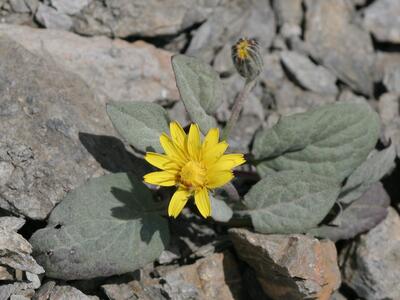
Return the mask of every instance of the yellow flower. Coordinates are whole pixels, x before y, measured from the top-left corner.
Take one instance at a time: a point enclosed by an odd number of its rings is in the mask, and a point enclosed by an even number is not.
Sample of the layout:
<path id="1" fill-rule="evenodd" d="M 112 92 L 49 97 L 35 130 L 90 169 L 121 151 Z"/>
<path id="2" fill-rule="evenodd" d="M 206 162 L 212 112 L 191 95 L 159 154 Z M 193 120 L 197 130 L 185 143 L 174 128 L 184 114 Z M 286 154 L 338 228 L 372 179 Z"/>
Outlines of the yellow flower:
<path id="1" fill-rule="evenodd" d="M 169 216 L 176 218 L 184 207 L 190 196 L 194 195 L 195 203 L 201 214 L 205 218 L 211 215 L 211 206 L 209 196 L 209 190 L 222 186 L 229 182 L 234 177 L 232 169 L 244 163 L 245 161 L 242 154 L 223 154 L 229 145 L 224 141 L 219 142 L 219 132 L 218 128 L 212 128 L 205 137 L 202 144 L 201 140 L 199 128 L 197 124 L 191 124 L 188 135 L 184 131 L 178 122 L 170 122 L 170 128 L 171 138 L 164 132 L 160 137 L 160 142 L 166 154 L 160 154 L 152 152 L 146 153 L 145 160 L 154 166 L 162 170 L 146 174 L 144 177 L 144 181 L 151 184 L 162 186 L 177 186 L 178 188 L 174 194 L 169 204 L 168 211 Z"/>

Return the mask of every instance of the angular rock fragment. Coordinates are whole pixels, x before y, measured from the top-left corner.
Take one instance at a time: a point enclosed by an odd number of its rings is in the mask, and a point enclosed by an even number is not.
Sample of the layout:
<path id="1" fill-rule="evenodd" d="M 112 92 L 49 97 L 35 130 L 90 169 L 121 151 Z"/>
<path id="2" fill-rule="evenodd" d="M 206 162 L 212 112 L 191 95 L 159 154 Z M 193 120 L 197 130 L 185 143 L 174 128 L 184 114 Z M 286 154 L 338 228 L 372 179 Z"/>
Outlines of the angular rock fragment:
<path id="1" fill-rule="evenodd" d="M 0 227 L 9 231 L 17 231 L 25 224 L 25 220 L 22 218 L 7 216 L 0 217 Z"/>
<path id="2" fill-rule="evenodd" d="M 331 94 L 335 95 L 338 93 L 338 89 L 336 85 L 336 78 L 330 71 L 323 67 L 315 65 L 308 57 L 299 54 L 295 52 L 287 51 L 281 52 L 281 58 L 284 65 L 290 73 L 300 85 L 307 89 L 318 93 L 327 94 Z"/>
<path id="3" fill-rule="evenodd" d="M 389 66 L 384 70 L 383 83 L 389 92 L 400 94 L 400 64 L 394 64 Z"/>
<path id="4" fill-rule="evenodd" d="M 388 208 L 389 212 L 385 220 L 367 233 L 362 235 L 356 240 L 352 242 L 349 246 L 342 250 L 340 258 L 343 269 L 343 281 L 359 294 L 358 295 L 368 300 L 385 299 L 391 300 L 400 299 L 400 287 L 398 283 L 398 279 L 400 275 L 400 260 L 399 256 L 400 250 L 400 218 L 397 212 L 392 208 Z"/>
<path id="5" fill-rule="evenodd" d="M 0 207 L 17 214 L 24 215 L 32 219 L 45 219 L 56 203 L 70 190 L 82 184 L 83 181 L 93 176 L 105 174 L 103 168 L 114 171 L 138 170 L 138 163 L 133 167 L 132 156 L 127 153 L 122 142 L 116 138 L 109 136 L 115 136 L 115 132 L 106 114 L 103 103 L 96 97 L 80 77 L 62 68 L 49 57 L 43 57 L 33 54 L 11 39 L 1 35 L 0 40 L 0 102 L 0 113 L 2 119 L 0 149 L 0 161 L 2 165 L 13 166 L 10 168 L 6 167 L 6 172 L 0 172 L 1 181 L 5 184 L 0 185 Z"/>
<path id="6" fill-rule="evenodd" d="M 172 53 L 159 49 L 142 41 L 131 44 L 121 40 L 113 40 L 104 37 L 86 38 L 67 32 L 51 30 L 41 30 L 4 24 L 0 26 L 0 33 L 6 34 L 30 51 L 40 56 L 48 58 L 83 79 L 88 86 L 92 88 L 102 105 L 111 100 L 116 101 L 136 101 L 175 100 L 180 98 L 177 90 L 170 60 Z"/>
<path id="7" fill-rule="evenodd" d="M 323 299 L 328 300 L 333 292 L 339 288 L 341 280 L 339 269 L 337 265 L 337 257 L 335 245 L 330 240 L 319 240 L 303 235 L 267 235 L 254 233 L 244 229 L 231 229 L 229 232 L 235 247 L 236 251 L 240 258 L 246 262 L 256 271 L 257 277 L 266 294 L 273 299 Z"/>
<path id="8" fill-rule="evenodd" d="M 73 287 L 67 285 L 59 286 L 55 285 L 55 282 L 50 281 L 43 285 L 40 289 L 35 295 L 33 299 L 36 300 L 99 300 L 98 296 L 90 296 L 86 295 L 79 290 Z"/>
<path id="9" fill-rule="evenodd" d="M 397 0 L 376 0 L 369 6 L 364 10 L 364 25 L 374 36 L 377 40 L 385 42 L 400 43 L 400 2 Z"/>
<path id="10" fill-rule="evenodd" d="M 355 24 L 353 8 L 347 0 L 328 1 L 324 0 L 305 0 L 307 10 L 305 39 L 313 58 L 318 61 L 333 72 L 337 77 L 350 86 L 353 90 L 367 95 L 371 95 L 373 90 L 373 71 L 374 57 L 372 41 L 368 33 Z"/>
<path id="11" fill-rule="evenodd" d="M 300 36 L 302 32 L 301 28 L 301 24 L 303 17 L 302 0 L 273 0 L 273 8 L 277 17 L 277 23 L 280 28 L 280 32 L 283 37 L 287 38 L 293 36 Z"/>

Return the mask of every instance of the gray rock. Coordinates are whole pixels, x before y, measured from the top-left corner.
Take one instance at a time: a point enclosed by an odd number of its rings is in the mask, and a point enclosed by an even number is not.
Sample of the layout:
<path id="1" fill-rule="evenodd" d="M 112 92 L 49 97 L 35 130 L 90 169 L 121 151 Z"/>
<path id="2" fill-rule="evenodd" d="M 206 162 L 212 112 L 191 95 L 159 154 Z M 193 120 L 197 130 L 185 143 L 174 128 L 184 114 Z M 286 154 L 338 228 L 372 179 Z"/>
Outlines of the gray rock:
<path id="1" fill-rule="evenodd" d="M 80 14 L 74 19 L 74 25 L 73 30 L 80 34 L 93 36 L 94 35 L 106 35 L 112 37 L 125 37 L 137 35 L 142 36 L 148 36 L 169 35 L 174 34 L 195 24 L 202 22 L 211 14 L 213 10 L 220 6 L 227 1 L 221 0 L 176 0 L 172 1 L 146 0 L 129 0 L 107 1 L 106 6 L 103 1 L 95 0 L 82 10 Z"/>
<path id="2" fill-rule="evenodd" d="M 9 216 L 0 216 L 0 227 L 9 231 L 17 231 L 25 224 L 25 220 L 22 218 L 15 217 Z"/>
<path id="3" fill-rule="evenodd" d="M 275 35 L 276 28 L 274 14 L 268 2 L 264 0 L 258 0 L 252 1 L 250 5 L 248 1 L 240 0 L 229 2 L 229 5 L 216 9 L 212 15 L 199 28 L 194 34 L 186 53 L 190 55 L 201 57 L 204 61 L 209 62 L 213 61 L 215 55 L 216 69 L 220 72 L 234 72 L 234 67 L 230 58 L 231 53 L 230 48 L 240 37 L 245 37 L 258 38 L 262 51 L 266 53 Z"/>
<path id="4" fill-rule="evenodd" d="M 273 8 L 277 17 L 277 23 L 280 28 L 280 32 L 283 37 L 287 38 L 293 36 L 300 36 L 302 33 L 301 27 L 301 23 L 303 18 L 302 0 L 275 0 L 271 3 L 273 3 Z"/>
<path id="5" fill-rule="evenodd" d="M 367 95 L 371 95 L 373 90 L 373 72 L 374 56 L 371 38 L 368 33 L 355 24 L 353 8 L 347 0 L 328 1 L 322 0 L 306 0 L 307 13 L 306 16 L 306 25 L 305 40 L 309 45 L 312 57 L 321 63 L 333 72 L 337 77 L 350 86 L 353 90 Z"/>
<path id="6" fill-rule="evenodd" d="M 338 99 L 338 101 L 345 102 L 364 103 L 368 100 L 364 97 L 360 95 L 355 95 L 351 90 L 347 89 L 343 89 L 340 93 Z"/>
<path id="7" fill-rule="evenodd" d="M 400 299 L 400 287 L 398 284 L 398 279 L 400 275 L 400 260 L 399 256 L 400 250 L 400 219 L 398 214 L 393 208 L 389 208 L 389 213 L 385 220 L 369 232 L 360 236 L 358 240 L 354 241 L 340 253 L 343 266 L 343 281 L 358 293 L 358 295 L 368 300 L 386 299 L 390 300 Z"/>
<path id="8" fill-rule="evenodd" d="M 30 7 L 29 7 L 25 1 L 26 0 L 9 0 L 10 5 L 13 11 L 19 13 L 30 13 L 31 11 Z"/>
<path id="9" fill-rule="evenodd" d="M 396 148 L 397 156 L 400 156 L 400 102 L 400 94 L 386 93 L 380 97 L 378 104 L 378 109 L 380 117 L 381 117 L 383 134 L 386 141 L 390 141 L 394 144 Z"/>
<path id="10" fill-rule="evenodd" d="M 62 199 L 66 192 L 82 184 L 88 178 L 104 174 L 102 167 L 112 171 L 138 170 L 138 163 L 133 167 L 131 155 L 127 153 L 122 142 L 113 137 L 115 132 L 105 113 L 104 105 L 90 90 L 80 77 L 60 67 L 50 58 L 43 58 L 33 54 L 9 38 L 2 36 L 0 42 L 0 108 L 8 105 L 13 98 L 20 108 L 10 115 L 2 118 L 0 149 L 0 160 L 13 165 L 14 169 L 6 184 L 0 186 L 0 207 L 33 219 L 45 219 L 54 206 Z"/>
<path id="11" fill-rule="evenodd" d="M 10 300 L 29 300 L 32 298 L 22 295 L 11 295 Z"/>
<path id="12" fill-rule="evenodd" d="M 92 88 L 102 105 L 111 100 L 116 101 L 149 101 L 170 99 L 175 100 L 179 99 L 179 94 L 177 90 L 170 60 L 172 54 L 141 41 L 132 44 L 121 40 L 112 40 L 104 37 L 84 38 L 71 33 L 51 30 L 40 30 L 17 26 L 0 25 L 0 32 L 5 33 L 31 51 L 41 56 L 48 57 L 84 80 L 88 86 Z"/>
<path id="13" fill-rule="evenodd" d="M 96 296 L 88 296 L 83 293 L 79 290 L 73 287 L 69 286 L 54 286 L 52 289 L 50 294 L 48 300 L 98 300 L 100 299 Z M 40 299 L 40 298 L 38 300 L 46 299 L 44 298 Z"/>
<path id="14" fill-rule="evenodd" d="M 389 52 L 377 51 L 376 56 L 374 67 L 374 81 L 379 82 L 383 81 L 385 74 L 386 73 L 390 73 L 389 70 L 394 67 L 392 66 L 399 65 L 400 65 L 400 53 L 396 52 Z"/>
<path id="15" fill-rule="evenodd" d="M 0 227 L 0 264 L 8 266 L 16 270 L 24 271 L 29 272 L 35 274 L 39 274 L 44 273 L 44 269 L 38 265 L 31 255 L 32 251 L 32 247 L 22 236 L 17 233 L 13 231 L 7 230 L 4 228 Z"/>
<path id="16" fill-rule="evenodd" d="M 374 36 L 377 40 L 386 42 L 399 43 L 400 41 L 400 2 L 397 0 L 376 0 L 369 6 L 364 10 L 364 25 Z"/>
<path id="17" fill-rule="evenodd" d="M 394 64 L 387 67 L 384 72 L 383 82 L 388 91 L 391 92 L 400 94 L 400 64 Z"/>
<path id="18" fill-rule="evenodd" d="M 257 277 L 265 293 L 273 299 L 329 299 L 329 296 L 341 285 L 340 272 L 336 262 L 337 257 L 336 250 L 334 243 L 328 240 L 319 240 L 303 235 L 268 235 L 253 233 L 245 229 L 230 229 L 229 232 L 235 248 L 240 258 L 246 262 L 256 271 Z"/>
<path id="19" fill-rule="evenodd" d="M 325 94 L 324 95 L 308 91 L 303 90 L 291 82 L 286 80 L 275 93 L 275 99 L 277 111 L 279 113 L 282 115 L 288 115 L 292 114 L 306 111 L 311 108 L 335 102 L 336 100 L 334 96 Z"/>
<path id="20" fill-rule="evenodd" d="M 94 0 L 67 0 L 69 1 L 61 0 L 51 0 L 51 5 L 59 12 L 64 14 L 73 15 L 78 14 L 81 10 Z"/>
<path id="21" fill-rule="evenodd" d="M 285 79 L 285 75 L 280 60 L 280 56 L 279 52 L 271 52 L 273 53 L 268 53 L 263 56 L 264 66 L 265 66 L 263 70 L 260 75 L 260 81 L 264 83 L 268 91 L 274 93 L 283 83 Z"/>
<path id="22" fill-rule="evenodd" d="M 338 93 L 338 89 L 336 85 L 336 77 L 332 73 L 322 66 L 315 65 L 308 57 L 299 54 L 295 52 L 287 51 L 281 52 L 281 58 L 283 63 L 287 69 L 301 86 L 307 89 L 318 93 L 327 94 L 331 94 L 335 95 Z"/>
<path id="23" fill-rule="evenodd" d="M 44 4 L 40 3 L 35 16 L 37 21 L 43 26 L 50 29 L 70 30 L 73 25 L 73 20 L 67 15 L 58 11 L 55 9 Z"/>

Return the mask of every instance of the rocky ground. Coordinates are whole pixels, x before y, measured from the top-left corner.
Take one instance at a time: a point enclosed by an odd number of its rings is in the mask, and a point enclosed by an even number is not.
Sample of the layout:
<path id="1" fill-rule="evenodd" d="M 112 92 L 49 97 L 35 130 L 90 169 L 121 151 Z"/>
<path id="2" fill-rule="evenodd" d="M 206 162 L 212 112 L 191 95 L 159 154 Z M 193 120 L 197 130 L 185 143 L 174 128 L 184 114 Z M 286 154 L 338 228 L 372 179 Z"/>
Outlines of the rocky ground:
<path id="1" fill-rule="evenodd" d="M 400 0 L 169 0 L 0 0 L 0 296 L 0 300 L 24 300 L 101 299 L 122 300 L 145 299 L 281 299 L 284 292 L 291 299 L 400 299 L 400 267 L 399 166 L 381 182 L 388 195 L 382 202 L 391 202 L 387 215 L 376 227 L 352 239 L 339 241 L 319 240 L 306 235 L 262 235 L 243 228 L 229 229 L 219 223 L 205 222 L 187 210 L 176 220 L 170 220 L 172 239 L 169 249 L 164 251 L 157 261 L 135 272 L 113 277 L 68 282 L 49 278 L 33 256 L 29 239 L 36 230 L 45 227 L 48 215 L 63 196 L 89 178 L 122 171 L 130 171 L 142 176 L 148 168 L 119 138 L 105 112 L 107 101 L 155 101 L 167 108 L 171 116 L 185 125 L 189 122 L 175 84 L 170 58 L 175 52 L 196 56 L 211 64 L 223 78 L 228 97 L 216 114 L 222 124 L 229 116 L 229 108 L 244 81 L 235 71 L 230 58 L 230 47 L 241 36 L 257 38 L 261 46 L 265 67 L 229 142 L 234 151 L 248 152 L 255 130 L 275 124 L 279 116 L 305 111 L 312 107 L 339 101 L 367 102 L 380 114 L 382 127 L 380 146 L 392 142 L 400 156 Z"/>

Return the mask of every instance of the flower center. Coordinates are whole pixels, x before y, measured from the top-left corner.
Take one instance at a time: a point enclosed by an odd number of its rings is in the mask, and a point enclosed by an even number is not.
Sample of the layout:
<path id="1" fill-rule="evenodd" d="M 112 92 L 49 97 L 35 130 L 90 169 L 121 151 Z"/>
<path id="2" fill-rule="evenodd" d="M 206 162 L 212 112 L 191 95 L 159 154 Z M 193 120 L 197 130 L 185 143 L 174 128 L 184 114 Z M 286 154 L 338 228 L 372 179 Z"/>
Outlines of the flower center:
<path id="1" fill-rule="evenodd" d="M 243 60 L 248 58 L 249 56 L 248 50 L 250 45 L 248 41 L 246 40 L 241 40 L 237 45 L 237 56 L 241 59 Z"/>
<path id="2" fill-rule="evenodd" d="M 180 179 L 181 183 L 187 187 L 192 188 L 196 188 L 204 186 L 206 179 L 206 170 L 203 164 L 199 162 L 191 161 L 189 161 L 181 170 L 180 175 Z"/>

